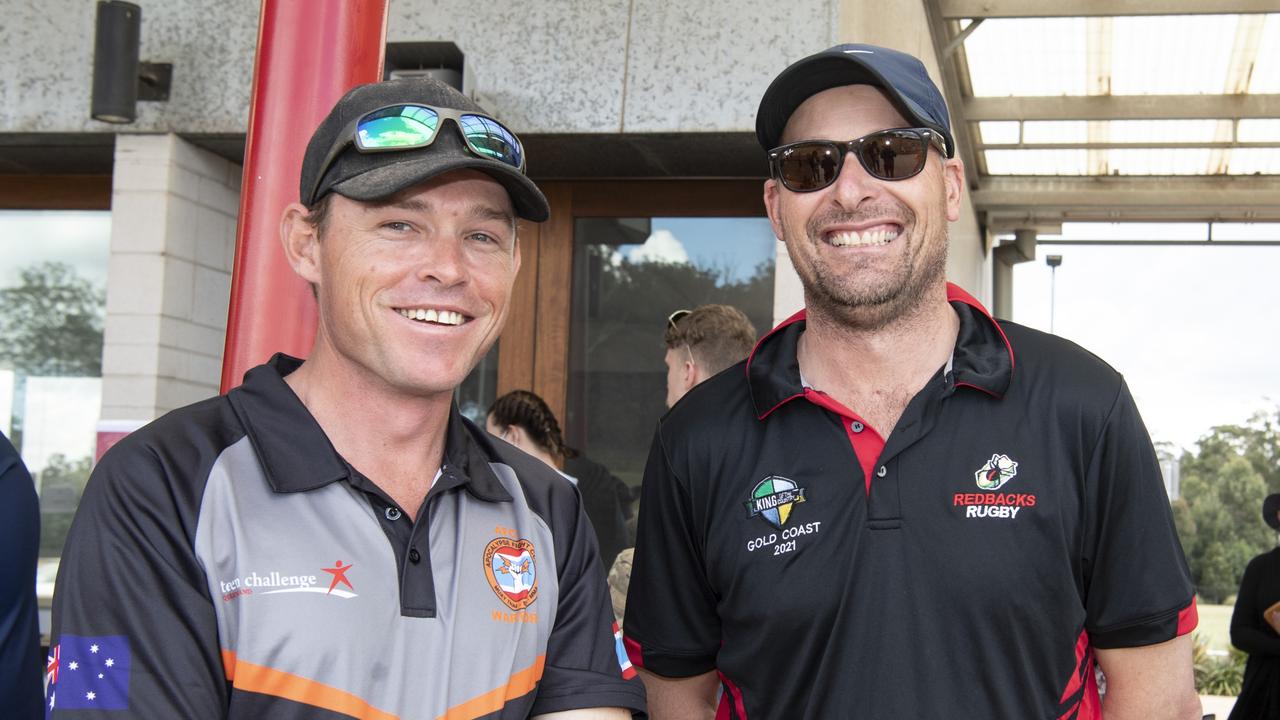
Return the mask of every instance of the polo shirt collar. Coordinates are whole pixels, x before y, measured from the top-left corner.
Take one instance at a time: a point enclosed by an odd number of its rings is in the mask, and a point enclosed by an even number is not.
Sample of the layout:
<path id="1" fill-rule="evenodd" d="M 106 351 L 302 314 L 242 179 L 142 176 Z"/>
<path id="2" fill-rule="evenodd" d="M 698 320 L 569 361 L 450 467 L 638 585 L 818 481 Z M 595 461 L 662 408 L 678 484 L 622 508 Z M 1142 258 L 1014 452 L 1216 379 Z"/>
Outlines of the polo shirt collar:
<path id="1" fill-rule="evenodd" d="M 302 365 L 302 360 L 278 352 L 265 364 L 254 367 L 245 374 L 243 384 L 227 393 L 227 398 L 245 428 L 272 490 L 279 493 L 307 492 L 337 481 L 350 479 L 349 466 L 335 449 L 316 420 L 283 378 Z M 489 464 L 497 455 L 484 433 L 462 417 L 455 403 L 451 406 L 446 432 L 444 460 L 440 482 L 453 486 L 461 485 L 479 499 L 494 502 L 512 501 Z"/>
<path id="2" fill-rule="evenodd" d="M 960 326 L 950 365 L 954 386 L 976 389 L 998 399 L 1003 397 L 1011 382 L 1014 365 L 1013 350 L 999 325 L 978 301 L 958 286 L 947 283 L 947 298 L 960 319 Z M 806 326 L 806 312 L 802 310 L 785 320 L 759 341 L 748 358 L 746 366 L 749 388 L 757 418 L 762 420 L 783 404 L 804 395 L 805 391 L 800 374 L 797 351 L 799 339 Z"/>

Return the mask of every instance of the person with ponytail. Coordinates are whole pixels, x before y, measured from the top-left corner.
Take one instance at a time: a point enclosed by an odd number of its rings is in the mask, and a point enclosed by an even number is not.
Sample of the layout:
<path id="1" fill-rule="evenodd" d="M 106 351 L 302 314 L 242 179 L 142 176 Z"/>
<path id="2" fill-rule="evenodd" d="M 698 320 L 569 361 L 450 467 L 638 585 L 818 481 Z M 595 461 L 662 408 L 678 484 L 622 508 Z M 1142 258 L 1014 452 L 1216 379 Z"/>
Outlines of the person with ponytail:
<path id="1" fill-rule="evenodd" d="M 626 485 L 602 465 L 583 456 L 564 442 L 559 423 L 545 401 L 533 392 L 515 389 L 494 401 L 487 415 L 486 428 L 492 434 L 551 466 L 577 487 L 582 497 L 584 509 L 596 533 L 601 558 L 606 572 L 620 551 L 627 546 L 626 513 L 630 492 Z"/>

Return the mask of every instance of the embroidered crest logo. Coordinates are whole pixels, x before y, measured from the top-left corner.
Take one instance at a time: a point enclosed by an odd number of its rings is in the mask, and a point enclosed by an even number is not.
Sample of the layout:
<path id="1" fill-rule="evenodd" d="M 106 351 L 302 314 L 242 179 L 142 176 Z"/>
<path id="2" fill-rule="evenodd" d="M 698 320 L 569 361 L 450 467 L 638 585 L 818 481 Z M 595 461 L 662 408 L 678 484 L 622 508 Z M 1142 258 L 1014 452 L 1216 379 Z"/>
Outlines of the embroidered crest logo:
<path id="1" fill-rule="evenodd" d="M 512 610 L 524 610 L 537 599 L 537 579 L 535 561 L 535 549 L 532 543 L 525 539 L 517 540 L 505 537 L 498 537 L 489 542 L 484 551 L 483 560 L 486 577 L 491 587 L 499 599 Z"/>
<path id="2" fill-rule="evenodd" d="M 778 476 L 769 476 L 756 485 L 749 500 L 745 502 L 749 517 L 760 516 L 776 528 L 781 529 L 787 522 L 795 506 L 805 501 L 805 489 L 798 486 L 794 481 Z"/>
<path id="3" fill-rule="evenodd" d="M 1018 463 L 1006 455 L 997 453 L 992 455 L 984 466 L 975 472 L 976 483 L 979 488 L 985 490 L 994 490 L 1001 487 L 1016 476 Z"/>

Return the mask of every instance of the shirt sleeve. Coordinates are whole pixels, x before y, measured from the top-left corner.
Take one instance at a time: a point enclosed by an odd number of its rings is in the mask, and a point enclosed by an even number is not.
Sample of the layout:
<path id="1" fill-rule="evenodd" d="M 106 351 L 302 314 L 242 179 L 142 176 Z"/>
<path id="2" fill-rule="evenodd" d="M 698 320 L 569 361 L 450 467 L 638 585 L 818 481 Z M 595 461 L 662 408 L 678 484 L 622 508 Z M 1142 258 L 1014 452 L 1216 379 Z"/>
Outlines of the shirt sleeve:
<path id="1" fill-rule="evenodd" d="M 1164 642 L 1192 631 L 1198 622 L 1190 573 L 1177 536 L 1159 465 L 1150 439 L 1127 385 L 1122 383 L 1093 452 L 1086 481 L 1086 523 L 1083 560 L 1086 624 L 1091 645 L 1101 648 L 1135 647 Z"/>
<path id="2" fill-rule="evenodd" d="M 1273 567 L 1274 552 L 1255 557 L 1247 566 L 1242 578 L 1230 625 L 1230 633 L 1232 644 L 1239 649 L 1252 655 L 1257 654 L 1280 656 L 1280 637 L 1263 618 L 1263 613 L 1270 604 L 1260 597 L 1261 576 Z M 1276 597 L 1272 603 L 1280 599 Z"/>
<path id="3" fill-rule="evenodd" d="M 228 690 L 220 655 L 214 609 L 192 543 L 200 488 L 185 486 L 135 434 L 109 451 L 90 477 L 64 548 L 54 599 L 50 681 L 45 704 L 53 708 L 51 718 L 115 718 L 124 709 L 128 717 L 209 719 L 226 717 Z"/>
<path id="4" fill-rule="evenodd" d="M 634 718 L 647 718 L 644 688 L 622 650 L 621 635 L 613 617 L 603 570 L 592 528 L 582 508 L 580 494 L 573 488 L 574 506 L 557 515 L 568 519 L 562 541 L 557 541 L 557 554 L 566 559 L 558 564 L 559 592 L 556 619 L 548 641 L 545 665 L 531 712 L 532 716 L 575 709 L 617 707 L 631 710 Z"/>
<path id="5" fill-rule="evenodd" d="M 655 439 L 645 468 L 635 550 L 624 625 L 627 652 L 634 664 L 656 674 L 669 677 L 688 677 L 714 670 L 721 639 L 715 596 L 706 576 L 701 531 L 695 523 L 687 485 L 672 468 L 660 429 Z"/>

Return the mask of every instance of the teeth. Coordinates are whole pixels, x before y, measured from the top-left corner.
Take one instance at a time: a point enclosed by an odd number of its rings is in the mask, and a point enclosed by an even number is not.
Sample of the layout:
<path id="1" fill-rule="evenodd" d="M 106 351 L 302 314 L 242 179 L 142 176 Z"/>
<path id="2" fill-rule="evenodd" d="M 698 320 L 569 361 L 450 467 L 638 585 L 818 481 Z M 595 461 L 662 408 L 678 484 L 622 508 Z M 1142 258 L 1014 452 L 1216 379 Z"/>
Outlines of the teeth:
<path id="1" fill-rule="evenodd" d="M 424 322 L 428 322 L 454 326 L 460 325 L 465 321 L 462 314 L 454 311 L 440 310 L 424 308 L 396 309 L 399 314 L 409 319 Z"/>
<path id="2" fill-rule="evenodd" d="M 839 232 L 830 236 L 829 243 L 835 247 L 856 246 L 870 247 L 887 244 L 897 237 L 900 233 L 898 229 L 877 228 L 861 233 L 854 231 Z"/>

